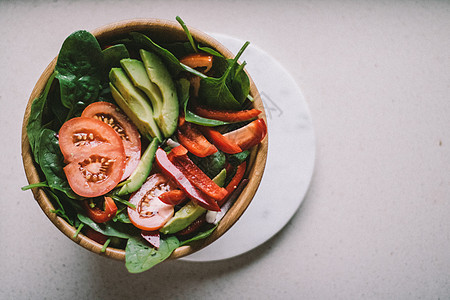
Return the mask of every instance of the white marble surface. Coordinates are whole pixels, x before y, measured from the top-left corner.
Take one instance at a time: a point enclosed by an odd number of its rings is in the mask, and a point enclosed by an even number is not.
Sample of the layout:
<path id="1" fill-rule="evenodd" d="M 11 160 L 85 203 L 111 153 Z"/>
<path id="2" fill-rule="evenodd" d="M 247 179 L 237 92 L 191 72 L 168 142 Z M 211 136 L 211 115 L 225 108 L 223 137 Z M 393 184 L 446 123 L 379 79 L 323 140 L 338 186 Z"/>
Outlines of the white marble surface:
<path id="1" fill-rule="evenodd" d="M 0 299 L 123 299 L 127 298 L 216 299 L 447 299 L 450 294 L 450 103 L 450 2 L 446 1 L 329 1 L 22 1 L 0 1 L 0 31 L 2 38 L 0 53 L 0 98 L 4 140 L 1 159 L 0 234 L 1 255 L 0 260 Z M 174 18 L 179 14 L 188 24 L 209 32 L 218 32 L 250 41 L 266 51 L 284 66 L 300 86 L 311 112 L 316 136 L 316 164 L 311 186 L 301 207 L 283 230 L 263 245 L 239 257 L 217 262 L 197 262 L 173 261 L 162 264 L 143 274 L 129 276 L 121 262 L 105 259 L 77 246 L 57 230 L 42 213 L 29 192 L 19 191 L 26 182 L 20 155 L 21 120 L 28 97 L 41 72 L 56 53 L 65 37 L 77 29 L 91 29 L 118 20 L 142 17 Z"/>

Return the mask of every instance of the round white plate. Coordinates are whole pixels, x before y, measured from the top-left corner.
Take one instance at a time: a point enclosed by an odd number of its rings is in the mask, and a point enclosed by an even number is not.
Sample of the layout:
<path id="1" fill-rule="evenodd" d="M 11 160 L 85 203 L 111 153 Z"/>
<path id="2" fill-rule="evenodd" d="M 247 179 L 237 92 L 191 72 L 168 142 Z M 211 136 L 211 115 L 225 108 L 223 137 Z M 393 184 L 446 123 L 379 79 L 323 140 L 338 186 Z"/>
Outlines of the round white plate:
<path id="1" fill-rule="evenodd" d="M 251 250 L 267 241 L 281 230 L 296 212 L 304 198 L 310 183 L 314 167 L 315 153 L 315 137 L 311 117 L 303 95 L 294 80 L 280 64 L 272 57 L 262 50 L 250 44 L 239 60 L 248 62 L 246 68 L 251 75 L 260 93 L 265 108 L 268 124 L 268 156 L 265 171 L 259 188 L 253 200 L 245 212 L 232 228 L 219 239 L 207 247 L 181 259 L 188 261 L 213 261 L 231 258 Z M 234 54 L 238 52 L 244 41 L 221 34 L 211 34 Z"/>

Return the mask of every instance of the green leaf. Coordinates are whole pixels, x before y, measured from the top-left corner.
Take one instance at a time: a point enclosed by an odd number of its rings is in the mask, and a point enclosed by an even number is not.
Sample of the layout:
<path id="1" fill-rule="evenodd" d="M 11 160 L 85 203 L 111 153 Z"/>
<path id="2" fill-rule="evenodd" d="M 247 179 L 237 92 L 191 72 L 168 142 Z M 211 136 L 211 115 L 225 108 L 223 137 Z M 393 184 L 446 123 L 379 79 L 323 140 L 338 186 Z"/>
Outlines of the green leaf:
<path id="1" fill-rule="evenodd" d="M 44 126 L 43 121 L 44 110 L 46 105 L 47 99 L 48 94 L 51 86 L 56 75 L 56 72 L 53 72 L 46 84 L 44 91 L 40 96 L 33 100 L 33 102 L 31 106 L 30 113 L 27 125 L 27 134 L 32 152 L 34 155 L 35 160 L 39 165 L 38 145 L 40 134 Z"/>
<path id="2" fill-rule="evenodd" d="M 152 247 L 145 241 L 140 237 L 133 237 L 128 240 L 126 248 L 126 267 L 130 273 L 140 273 L 145 271 L 160 263 L 169 257 L 175 249 L 179 247 L 180 242 L 175 236 L 171 236 L 160 240 L 160 245 L 158 249 Z"/>
<path id="3" fill-rule="evenodd" d="M 193 38 L 189 31 L 189 30 L 183 20 L 178 16 L 176 16 L 176 19 L 179 23 L 185 32 L 190 43 L 194 51 L 194 52 L 198 52 L 198 50 L 196 46 Z"/>
<path id="4" fill-rule="evenodd" d="M 156 53 L 163 61 L 166 66 L 173 77 L 175 77 L 184 70 L 179 61 L 171 52 L 156 43 L 144 34 L 137 32 L 131 32 L 130 34 L 133 40 L 140 45 L 144 49 Z"/>
<path id="5" fill-rule="evenodd" d="M 219 109 L 239 109 L 241 106 L 241 102 L 235 98 L 233 94 L 230 90 L 231 87 L 226 84 L 232 83 L 236 73 L 232 70 L 236 71 L 235 66 L 237 63 L 237 61 L 242 54 L 245 49 L 249 44 L 249 42 L 246 42 L 232 61 L 228 66 L 224 73 L 221 77 L 217 78 L 209 77 L 201 79 L 200 84 L 199 95 L 199 99 L 207 106 Z M 237 90 L 236 86 L 234 89 Z"/>
<path id="6" fill-rule="evenodd" d="M 39 139 L 39 161 L 41 169 L 45 176 L 49 187 L 64 192 L 69 197 L 75 199 L 80 199 L 80 197 L 73 192 L 69 185 L 63 170 L 64 166 L 64 159 L 59 146 L 59 142 L 54 131 L 49 129 L 42 129 Z"/>
<path id="7" fill-rule="evenodd" d="M 84 30 L 79 30 L 68 36 L 64 42 L 59 53 L 55 69 L 57 73 L 56 77 L 60 82 L 61 100 L 63 106 L 70 110 L 68 119 L 75 115 L 87 105 L 93 102 L 97 98 L 104 73 L 104 59 L 102 51 L 98 42 L 92 34 Z"/>
<path id="8" fill-rule="evenodd" d="M 206 118 L 199 116 L 191 111 L 187 109 L 189 98 L 189 92 L 190 84 L 187 79 L 182 78 L 178 82 L 178 89 L 179 101 L 184 111 L 185 116 L 185 120 L 192 123 L 205 126 L 217 126 L 231 124 L 228 122 L 217 120 Z"/>
<path id="9" fill-rule="evenodd" d="M 203 239 L 211 235 L 217 227 L 218 225 L 217 223 L 215 226 L 205 231 L 199 233 L 193 237 L 187 240 L 182 241 L 180 244 L 180 246 L 182 246 L 192 242 L 195 241 Z"/>
<path id="10" fill-rule="evenodd" d="M 130 238 L 139 234 L 139 230 L 135 227 L 131 225 L 123 223 L 117 222 L 118 223 L 112 222 L 108 222 L 101 224 L 96 223 L 88 217 L 80 213 L 76 215 L 80 221 L 94 230 L 103 234 L 110 237 L 116 237 L 126 239 Z"/>

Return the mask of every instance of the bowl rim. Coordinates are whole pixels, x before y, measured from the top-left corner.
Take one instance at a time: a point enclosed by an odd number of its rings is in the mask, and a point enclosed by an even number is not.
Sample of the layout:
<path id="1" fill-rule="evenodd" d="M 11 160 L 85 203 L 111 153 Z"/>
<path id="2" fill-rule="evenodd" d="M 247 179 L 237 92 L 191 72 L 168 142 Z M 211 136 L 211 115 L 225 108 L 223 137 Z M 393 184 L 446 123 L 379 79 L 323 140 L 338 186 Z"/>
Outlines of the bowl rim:
<path id="1" fill-rule="evenodd" d="M 248 183 L 230 209 L 225 215 L 211 235 L 204 239 L 181 246 L 173 251 L 169 259 L 180 258 L 193 253 L 207 246 L 225 234 L 239 219 L 252 201 L 262 179 L 266 163 L 268 148 L 268 134 L 265 139 L 258 145 L 253 147 L 247 172 Z M 50 221 L 63 233 L 70 239 L 84 248 L 97 254 L 118 260 L 125 260 L 125 250 L 107 246 L 106 251 L 102 252 L 103 245 L 92 240 L 81 232 L 75 236 L 77 229 L 73 227 L 62 218 L 53 213 L 54 206 L 42 188 L 32 188 L 33 196 Z M 108 24 L 90 31 L 98 40 L 100 44 L 115 36 L 133 31 L 146 32 L 150 30 L 168 30 L 181 36 L 185 34 L 179 23 L 163 19 L 150 18 L 148 19 L 130 19 Z M 41 182 L 37 167 L 34 162 L 26 130 L 32 103 L 42 92 L 48 79 L 53 72 L 57 59 L 57 55 L 45 69 L 39 78 L 32 91 L 25 110 L 22 127 L 21 153 L 27 179 L 30 184 Z M 191 26 L 187 26 L 192 36 L 197 42 L 211 46 L 227 58 L 231 58 L 235 56 L 224 46 L 207 34 Z M 250 82 L 250 94 L 254 99 L 254 107 L 262 111 L 260 117 L 264 119 L 268 126 L 263 104 L 259 93 L 250 75 L 247 72 Z"/>

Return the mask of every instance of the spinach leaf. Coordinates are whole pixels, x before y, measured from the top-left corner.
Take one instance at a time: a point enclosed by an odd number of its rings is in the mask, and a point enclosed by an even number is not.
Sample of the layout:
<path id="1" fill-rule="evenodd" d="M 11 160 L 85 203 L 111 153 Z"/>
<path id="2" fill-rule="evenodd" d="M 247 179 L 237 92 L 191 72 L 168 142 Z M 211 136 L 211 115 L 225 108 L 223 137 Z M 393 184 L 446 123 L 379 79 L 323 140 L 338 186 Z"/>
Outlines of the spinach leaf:
<path id="1" fill-rule="evenodd" d="M 56 76 L 60 83 L 61 99 L 63 106 L 70 110 L 67 120 L 77 114 L 87 105 L 91 103 L 97 98 L 104 73 L 104 59 L 102 51 L 98 42 L 92 34 L 84 30 L 79 30 L 68 36 L 62 45 L 55 68 L 57 72 Z"/>
<path id="2" fill-rule="evenodd" d="M 130 224 L 127 224 L 119 222 L 109 222 L 101 224 L 95 222 L 85 215 L 78 213 L 77 216 L 80 221 L 94 230 L 103 234 L 109 237 L 116 237 L 126 239 L 130 238 L 134 236 L 139 235 L 139 230 L 135 227 Z"/>
<path id="3" fill-rule="evenodd" d="M 73 199 L 80 199 L 80 197 L 73 192 L 69 185 L 63 170 L 64 164 L 64 159 L 60 149 L 58 140 L 54 131 L 49 129 L 42 129 L 39 139 L 39 160 L 41 169 L 45 176 L 49 187 L 56 190 L 63 192 L 69 197 Z"/>
<path id="4" fill-rule="evenodd" d="M 222 151 L 218 150 L 218 151 L 206 157 L 200 158 L 192 156 L 191 156 L 193 160 L 198 166 L 206 175 L 212 179 L 213 178 L 225 167 L 226 161 L 226 157 L 224 153 Z"/>
<path id="5" fill-rule="evenodd" d="M 43 120 L 44 110 L 46 105 L 48 93 L 55 77 L 57 73 L 53 72 L 48 81 L 44 89 L 44 91 L 40 96 L 33 100 L 33 102 L 31 106 L 29 118 L 27 126 L 27 134 L 29 141 L 32 153 L 34 154 L 35 161 L 39 164 L 38 146 L 40 133 L 43 127 Z"/>
<path id="6" fill-rule="evenodd" d="M 198 52 L 198 50 L 195 44 L 194 40 L 187 27 L 183 20 L 178 16 L 177 15 L 176 19 L 179 23 L 185 32 L 190 43 L 194 51 L 194 52 Z"/>
<path id="7" fill-rule="evenodd" d="M 49 195 L 52 200 L 53 205 L 56 207 L 52 212 L 56 214 L 64 219 L 71 225 L 75 227 L 78 227 L 80 223 L 76 216 L 77 212 L 81 210 L 81 206 L 74 200 L 69 198 L 64 194 L 55 190 L 47 189 L 46 193 Z"/>
<path id="8" fill-rule="evenodd" d="M 153 248 L 145 241 L 140 237 L 133 237 L 128 240 L 126 248 L 126 267 L 130 273 L 138 273 L 143 272 L 149 269 L 168 258 L 177 247 L 178 249 L 180 242 L 175 236 L 171 236 L 166 238 L 161 238 L 160 245 L 158 249 Z"/>
<path id="9" fill-rule="evenodd" d="M 144 34 L 137 32 L 131 32 L 130 34 L 133 40 L 137 43 L 144 49 L 155 53 L 161 58 L 168 69 L 172 77 L 176 77 L 180 72 L 184 70 L 179 61 L 170 51 L 164 48 L 156 43 Z"/>
<path id="10" fill-rule="evenodd" d="M 247 62 L 244 62 L 240 65 L 235 65 L 236 67 L 234 71 L 234 76 L 233 76 L 229 85 L 232 93 L 236 99 L 238 101 L 242 104 L 249 94 L 250 90 L 250 84 L 249 79 L 247 75 L 244 71 L 243 68 L 245 67 L 246 63 Z"/>
<path id="11" fill-rule="evenodd" d="M 211 77 L 202 78 L 200 82 L 199 99 L 207 106 L 219 109 L 239 109 L 241 106 L 241 102 L 237 100 L 233 94 L 230 90 L 229 84 L 235 78 L 236 72 L 233 72 L 239 58 L 242 54 L 245 49 L 249 44 L 247 41 L 241 48 L 238 53 L 229 65 L 223 75 L 219 78 Z"/>
<path id="12" fill-rule="evenodd" d="M 189 92 L 190 84 L 187 79 L 181 78 L 178 82 L 178 89 L 179 101 L 184 111 L 185 116 L 185 120 L 192 123 L 205 126 L 217 126 L 229 124 L 229 122 L 205 118 L 198 115 L 187 109 L 189 97 Z"/>
<path id="13" fill-rule="evenodd" d="M 181 241 L 180 246 L 182 246 L 194 241 L 200 240 L 205 238 L 211 235 L 217 227 L 218 225 L 217 223 L 216 225 L 209 229 L 205 231 L 201 232 L 198 233 L 198 234 L 191 238 L 183 241 Z"/>
<path id="14" fill-rule="evenodd" d="M 107 48 L 102 51 L 104 58 L 105 74 L 108 74 L 111 68 L 116 67 L 120 67 L 120 60 L 124 58 L 129 58 L 130 56 L 128 50 L 125 45 L 121 43 L 122 44 L 117 44 Z"/>

